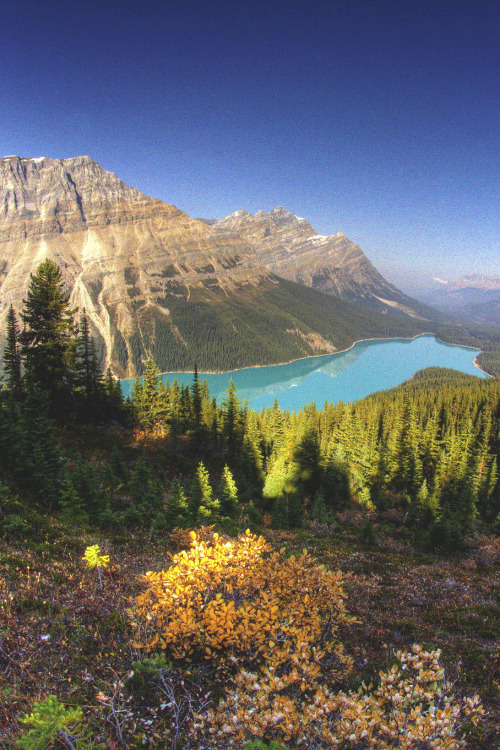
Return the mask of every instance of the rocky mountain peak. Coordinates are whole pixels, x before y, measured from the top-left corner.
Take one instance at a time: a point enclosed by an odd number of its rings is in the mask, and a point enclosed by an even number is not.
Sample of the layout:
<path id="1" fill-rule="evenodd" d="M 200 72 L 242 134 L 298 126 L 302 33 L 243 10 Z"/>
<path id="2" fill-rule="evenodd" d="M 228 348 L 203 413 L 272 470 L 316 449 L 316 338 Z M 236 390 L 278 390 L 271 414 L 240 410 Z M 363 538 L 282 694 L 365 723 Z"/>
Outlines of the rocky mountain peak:
<path id="1" fill-rule="evenodd" d="M 208 225 L 187 215 L 175 207 L 148 196 L 123 182 L 113 173 L 104 169 L 87 155 L 65 159 L 11 157 L 0 160 L 0 335 L 4 327 L 9 303 L 19 312 L 32 274 L 42 260 L 49 256 L 61 266 L 74 306 L 86 310 L 94 332 L 101 340 L 105 364 L 113 363 L 114 371 L 123 376 L 133 375 L 142 368 L 142 359 L 157 326 L 165 332 L 170 327 L 170 309 L 166 298 L 193 297 L 195 288 L 211 295 L 208 286 L 231 288 L 242 278 L 252 282 L 270 274 L 261 268 L 254 271 L 245 257 L 246 244 L 237 234 L 214 242 Z"/>
<path id="2" fill-rule="evenodd" d="M 30 158 L 11 156 L 0 160 L 0 220 L 2 232 L 9 231 L 8 222 L 11 217 L 19 229 L 18 219 L 22 216 L 25 223 L 22 228 L 23 234 L 40 233 L 40 220 L 44 224 L 42 233 L 60 232 L 61 224 L 57 217 L 64 217 L 65 229 L 82 227 L 93 221 L 98 221 L 97 215 L 123 200 L 141 202 L 152 200 L 136 189 L 128 186 L 113 173 L 104 169 L 88 156 L 79 156 L 66 159 L 53 159 L 45 157 Z M 11 231 L 17 231 L 11 226 Z"/>
<path id="3" fill-rule="evenodd" d="M 185 363 L 189 337 L 204 327 L 206 315 L 214 305 L 238 323 L 224 328 L 226 337 L 242 336 L 251 314 L 238 318 L 242 296 L 246 294 L 250 308 L 258 297 L 279 287 L 293 309 L 293 290 L 285 284 L 290 281 L 391 314 L 394 310 L 407 315 L 405 298 L 382 278 L 357 246 L 342 235 L 320 236 L 309 223 L 281 206 L 252 214 L 241 208 L 220 221 L 195 220 L 173 206 L 150 197 L 128 185 L 86 155 L 63 159 L 10 156 L 0 159 L 0 335 L 4 329 L 9 303 L 19 312 L 32 274 L 43 259 L 50 257 L 61 266 L 74 306 L 85 310 L 102 346 L 104 363 L 121 376 L 132 376 L 142 369 L 144 358 L 155 350 L 166 368 L 173 361 Z M 292 326 L 285 334 L 295 340 L 299 335 Z M 298 356 L 315 350 L 305 348 Z"/>

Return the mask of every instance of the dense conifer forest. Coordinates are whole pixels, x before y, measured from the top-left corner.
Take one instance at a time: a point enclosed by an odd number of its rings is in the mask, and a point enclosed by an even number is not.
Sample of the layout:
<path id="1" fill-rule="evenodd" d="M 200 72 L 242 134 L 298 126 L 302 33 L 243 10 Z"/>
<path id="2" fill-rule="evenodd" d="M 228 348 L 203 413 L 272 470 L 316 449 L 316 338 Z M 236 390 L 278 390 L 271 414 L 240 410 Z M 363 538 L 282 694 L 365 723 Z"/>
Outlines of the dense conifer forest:
<path id="1" fill-rule="evenodd" d="M 147 355 L 151 356 L 162 372 L 191 371 L 196 363 L 204 371 L 226 371 L 248 366 L 273 364 L 331 351 L 333 345 L 338 352 L 349 348 L 355 341 L 372 338 L 413 337 L 423 332 L 434 333 L 445 342 L 480 348 L 479 363 L 489 374 L 500 375 L 500 331 L 479 326 L 452 325 L 429 320 L 407 318 L 381 314 L 311 288 L 280 279 L 278 284 L 265 280 L 258 285 L 244 284 L 230 293 L 211 283 L 189 289 L 179 282 L 170 281 L 163 295 L 155 300 L 159 308 L 135 300 L 136 309 L 141 308 L 141 335 L 133 333 L 129 339 L 130 357 L 137 373 L 143 374 Z M 125 368 L 129 362 L 129 355 L 125 341 L 117 329 L 114 338 L 114 347 L 121 367 Z"/>
<path id="2" fill-rule="evenodd" d="M 413 750 L 497 747 L 500 737 L 499 602 L 500 522 L 500 385 L 497 379 L 485 380 L 438 368 L 422 371 L 401 387 L 349 404 L 310 406 L 293 415 L 275 406 L 256 414 L 240 401 L 232 383 L 222 404 L 217 405 L 196 371 L 191 385 L 163 384 L 153 358 L 147 359 L 144 376 L 127 402 L 111 372 L 101 374 L 85 311 L 72 310 L 57 265 L 46 260 L 33 275 L 23 310 L 11 310 L 4 359 L 4 388 L 0 393 L 0 717 L 0 747 L 43 748 L 300 748 L 360 750 L 371 747 Z"/>

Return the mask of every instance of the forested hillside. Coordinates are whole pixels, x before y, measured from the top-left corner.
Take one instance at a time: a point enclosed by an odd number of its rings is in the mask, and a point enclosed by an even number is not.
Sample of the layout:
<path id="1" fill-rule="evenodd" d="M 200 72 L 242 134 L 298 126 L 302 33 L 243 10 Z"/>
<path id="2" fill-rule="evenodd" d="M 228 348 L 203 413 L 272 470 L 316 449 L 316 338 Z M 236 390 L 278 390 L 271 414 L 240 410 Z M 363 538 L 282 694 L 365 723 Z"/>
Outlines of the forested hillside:
<path id="1" fill-rule="evenodd" d="M 47 260 L 34 276 L 23 311 L 9 314 L 9 340 L 4 361 L 5 389 L 0 392 L 0 599 L 3 619 L 0 636 L 1 746 L 31 748 L 244 748 L 252 740 L 270 747 L 449 749 L 495 747 L 499 741 L 498 598 L 500 507 L 499 477 L 500 383 L 439 369 L 424 371 L 399 388 L 350 404 L 327 405 L 291 414 L 275 407 L 256 413 L 247 409 L 231 384 L 223 404 L 217 405 L 195 371 L 192 385 L 163 384 L 151 358 L 128 403 L 111 374 L 101 375 L 84 315 L 70 308 L 58 267 Z"/>

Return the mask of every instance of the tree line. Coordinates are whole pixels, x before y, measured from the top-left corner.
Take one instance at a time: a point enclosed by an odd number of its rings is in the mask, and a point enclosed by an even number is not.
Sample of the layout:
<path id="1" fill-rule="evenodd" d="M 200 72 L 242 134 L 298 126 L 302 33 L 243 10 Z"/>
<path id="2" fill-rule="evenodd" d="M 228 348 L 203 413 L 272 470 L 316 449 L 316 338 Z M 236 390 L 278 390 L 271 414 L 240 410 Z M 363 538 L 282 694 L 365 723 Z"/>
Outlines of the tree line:
<path id="1" fill-rule="evenodd" d="M 268 515 L 276 526 L 297 528 L 307 519 L 326 523 L 334 521 L 335 513 L 354 502 L 379 515 L 392 513 L 417 543 L 432 548 L 459 549 L 478 523 L 500 528 L 500 488 L 498 469 L 500 414 L 500 381 L 485 381 L 436 367 L 424 372 L 402 387 L 349 404 L 326 404 L 322 410 L 310 405 L 294 415 L 276 406 L 256 414 L 239 402 L 232 382 L 223 403 L 218 407 L 195 372 L 192 386 L 180 386 L 176 381 L 163 385 L 157 367 L 149 360 L 143 382 L 136 381 L 132 399 L 135 418 L 145 431 L 187 435 L 200 450 L 214 457 L 221 453 L 248 497 L 252 496 L 257 514 Z"/>
<path id="2" fill-rule="evenodd" d="M 146 360 L 144 378 L 136 381 L 130 401 L 123 403 L 120 388 L 110 372 L 102 377 L 85 311 L 77 324 L 58 266 L 46 260 L 33 276 L 20 317 L 24 327 L 20 331 L 15 311 L 10 307 L 4 362 L 5 388 L 0 395 L 0 465 L 4 478 L 77 523 L 93 523 L 110 529 L 143 528 L 159 534 L 177 527 L 214 523 L 235 529 L 244 525 L 296 528 L 307 522 L 334 525 L 340 512 L 358 507 L 375 520 L 394 519 L 409 539 L 426 548 L 457 550 L 479 525 L 500 529 L 500 485 L 498 474 L 500 415 L 500 381 L 486 381 L 439 368 L 422 372 L 402 387 L 349 404 L 310 406 L 293 415 L 275 405 L 256 414 L 240 401 L 232 382 L 222 403 L 218 405 L 195 368 L 192 384 L 163 383 L 153 359 Z M 153 459 L 147 449 L 128 456 L 120 444 L 102 454 L 98 463 L 83 459 L 67 460 L 58 440 L 64 422 L 116 422 L 137 430 L 147 444 L 158 443 L 162 460 Z"/>

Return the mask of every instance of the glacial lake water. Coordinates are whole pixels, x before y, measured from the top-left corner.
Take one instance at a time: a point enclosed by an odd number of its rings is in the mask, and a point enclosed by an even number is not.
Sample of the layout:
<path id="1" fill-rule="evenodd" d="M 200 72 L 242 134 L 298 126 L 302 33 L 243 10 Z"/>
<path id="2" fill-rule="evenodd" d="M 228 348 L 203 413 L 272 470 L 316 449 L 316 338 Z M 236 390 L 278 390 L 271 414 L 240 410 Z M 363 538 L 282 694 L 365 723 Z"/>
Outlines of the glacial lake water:
<path id="1" fill-rule="evenodd" d="M 414 339 L 396 339 L 364 341 L 341 353 L 298 360 L 288 364 L 247 368 L 219 374 L 199 373 L 200 381 L 207 380 L 211 396 L 220 403 L 224 398 L 231 379 L 235 382 L 238 398 L 242 401 L 246 399 L 250 408 L 259 411 L 264 407 L 271 407 L 276 399 L 281 408 L 296 411 L 314 401 L 319 409 L 327 402 L 351 402 L 375 392 L 397 386 L 420 370 L 432 366 L 446 367 L 481 377 L 488 377 L 473 365 L 473 361 L 480 350 L 447 344 L 430 335 L 421 335 Z M 164 381 L 177 379 L 179 383 L 192 383 L 192 373 L 166 373 L 162 376 Z M 131 393 L 134 380 L 123 380 L 122 389 L 125 396 Z"/>

